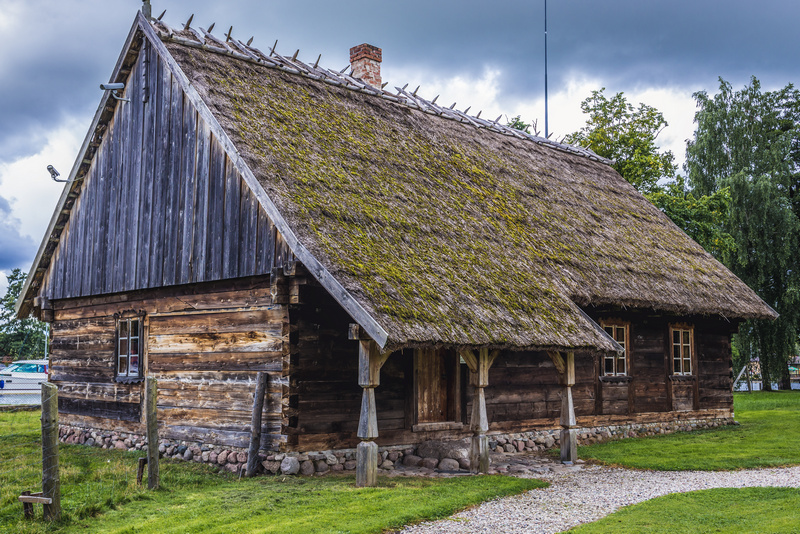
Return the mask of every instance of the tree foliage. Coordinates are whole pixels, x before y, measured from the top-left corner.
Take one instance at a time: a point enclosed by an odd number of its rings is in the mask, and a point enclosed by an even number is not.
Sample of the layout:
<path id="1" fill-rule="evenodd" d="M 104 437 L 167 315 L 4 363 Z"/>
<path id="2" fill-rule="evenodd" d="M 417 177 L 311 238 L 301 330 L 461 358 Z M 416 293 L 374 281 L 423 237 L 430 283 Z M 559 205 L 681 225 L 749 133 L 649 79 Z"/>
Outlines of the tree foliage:
<path id="1" fill-rule="evenodd" d="M 629 103 L 621 91 L 609 99 L 604 94 L 605 87 L 595 91 L 581 103 L 581 108 L 589 117 L 584 127 L 579 131 L 565 137 L 566 142 L 583 146 L 592 150 L 600 156 L 614 161 L 613 167 L 638 190 L 645 193 L 657 191 L 659 179 L 673 177 L 677 169 L 674 163 L 674 155 L 669 151 L 659 151 L 655 141 L 659 134 L 668 124 L 662 113 L 655 108 L 642 103 L 636 108 Z"/>
<path id="2" fill-rule="evenodd" d="M 800 281 L 798 277 L 800 265 L 800 115 L 800 93 L 790 85 L 776 91 L 762 91 L 760 82 L 753 76 L 749 85 L 736 92 L 729 83 L 720 78 L 719 93 L 711 97 L 705 92 L 694 93 L 699 109 L 695 116 L 696 132 L 687 147 L 687 169 L 690 184 L 696 193 L 710 195 L 727 188 L 731 194 L 727 228 L 736 245 L 726 264 L 781 315 L 777 321 L 750 321 L 741 328 L 737 344 L 746 357 L 759 357 L 765 388 L 769 388 L 772 381 L 780 380 L 785 387 L 788 377 L 787 357 L 795 353 L 800 315 Z"/>
<path id="3" fill-rule="evenodd" d="M 731 200 L 729 188 L 722 188 L 709 195 L 698 196 L 687 190 L 683 178 L 679 175 L 676 180 L 647 194 L 646 197 L 689 236 L 720 261 L 724 263 L 734 255 L 736 248 L 735 239 L 725 228 Z"/>
<path id="4" fill-rule="evenodd" d="M 508 121 L 506 125 L 511 128 L 513 128 L 530 134 L 530 128 L 532 124 L 524 122 L 521 118 L 521 115 L 517 115 Z"/>
<path id="5" fill-rule="evenodd" d="M 36 359 L 45 357 L 45 344 L 46 324 L 33 318 L 17 319 L 15 313 L 15 303 L 23 288 L 26 276 L 20 269 L 15 269 L 7 276 L 8 286 L 6 293 L 0 300 L 0 357 L 10 356 L 14 359 Z"/>

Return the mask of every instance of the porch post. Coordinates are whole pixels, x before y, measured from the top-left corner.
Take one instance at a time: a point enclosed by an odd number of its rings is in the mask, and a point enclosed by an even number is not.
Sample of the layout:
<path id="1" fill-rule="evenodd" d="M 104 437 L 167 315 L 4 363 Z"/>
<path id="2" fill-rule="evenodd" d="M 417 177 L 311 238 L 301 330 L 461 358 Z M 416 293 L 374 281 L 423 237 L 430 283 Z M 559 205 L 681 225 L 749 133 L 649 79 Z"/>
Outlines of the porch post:
<path id="1" fill-rule="evenodd" d="M 357 436 L 362 439 L 357 448 L 357 463 L 356 482 L 357 486 L 376 486 L 377 479 L 378 446 L 374 441 L 378 436 L 378 430 L 375 397 L 375 389 L 380 383 L 380 369 L 390 354 L 381 354 L 375 341 L 370 339 L 359 339 L 359 385 L 363 388 L 362 395 L 362 401 Z"/>
<path id="2" fill-rule="evenodd" d="M 472 411 L 470 421 L 470 429 L 473 433 L 470 450 L 470 469 L 472 473 L 488 473 L 489 462 L 488 439 L 486 435 L 488 428 L 488 419 L 487 415 L 484 389 L 488 384 L 488 372 L 492 364 L 499 354 L 498 349 L 489 353 L 488 348 L 480 348 L 477 357 L 472 350 L 467 349 L 461 350 L 461 355 L 469 368 L 471 384 L 474 389 Z"/>
<path id="3" fill-rule="evenodd" d="M 571 388 L 575 383 L 575 371 L 574 352 L 567 352 L 564 358 L 559 352 L 548 352 L 557 369 L 560 383 L 563 387 L 560 420 L 562 428 L 560 435 L 560 456 L 563 464 L 573 464 L 577 459 L 577 425 Z"/>

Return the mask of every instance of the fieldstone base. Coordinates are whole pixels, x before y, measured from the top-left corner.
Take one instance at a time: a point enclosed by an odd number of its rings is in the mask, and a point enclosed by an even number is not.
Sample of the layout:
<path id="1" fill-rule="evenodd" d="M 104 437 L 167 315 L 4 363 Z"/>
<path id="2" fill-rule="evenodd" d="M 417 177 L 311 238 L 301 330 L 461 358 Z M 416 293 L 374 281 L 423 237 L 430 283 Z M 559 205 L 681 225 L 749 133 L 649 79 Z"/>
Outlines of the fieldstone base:
<path id="1" fill-rule="evenodd" d="M 469 471 L 469 438 L 446 442 L 428 441 L 418 445 L 405 445 L 379 447 L 377 467 L 387 473 L 396 469 L 407 472 L 411 470 L 425 474 L 437 472 L 456 473 Z M 260 471 L 264 474 L 299 475 L 309 476 L 356 470 L 356 448 L 330 451 L 277 453 L 260 451 L 259 456 Z M 731 418 L 714 418 L 655 423 L 644 423 L 577 429 L 577 444 L 584 445 L 612 440 L 710 428 L 738 424 Z M 223 471 L 238 473 L 246 469 L 248 450 L 186 441 L 163 439 L 159 443 L 160 457 L 209 464 Z M 60 425 L 59 438 L 63 443 L 93 446 L 105 449 L 134 450 L 146 451 L 147 445 L 145 436 L 127 433 Z M 560 445 L 560 428 L 546 430 L 507 434 L 489 434 L 488 439 L 489 450 L 496 455 L 541 452 Z"/>

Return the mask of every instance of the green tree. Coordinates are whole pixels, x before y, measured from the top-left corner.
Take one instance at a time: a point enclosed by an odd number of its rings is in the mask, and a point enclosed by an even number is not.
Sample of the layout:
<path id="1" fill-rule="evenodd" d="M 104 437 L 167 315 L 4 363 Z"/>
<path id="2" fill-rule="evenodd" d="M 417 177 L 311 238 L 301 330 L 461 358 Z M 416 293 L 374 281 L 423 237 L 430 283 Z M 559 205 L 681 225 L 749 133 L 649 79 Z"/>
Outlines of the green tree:
<path id="1" fill-rule="evenodd" d="M 693 139 L 688 143 L 686 168 L 691 186 L 698 194 L 713 194 L 725 188 L 730 190 L 730 208 L 728 212 L 727 229 L 735 241 L 735 250 L 726 264 L 781 315 L 777 321 L 749 321 L 742 326 L 736 341 L 745 358 L 759 357 L 764 387 L 771 390 L 771 381 L 779 381 L 782 387 L 788 387 L 788 357 L 794 353 L 797 341 L 800 297 L 800 196 L 800 93 L 790 85 L 776 91 L 762 91 L 760 82 L 753 76 L 749 85 L 736 92 L 729 83 L 720 78 L 719 93 L 711 97 L 705 92 L 694 93 L 699 109 L 695 116 L 696 130 Z"/>
<path id="2" fill-rule="evenodd" d="M 528 133 L 530 132 L 531 123 L 526 123 L 521 119 L 521 115 L 517 115 L 511 119 L 506 123 L 506 126 Z"/>
<path id="3" fill-rule="evenodd" d="M 613 167 L 638 190 L 645 193 L 657 191 L 659 179 L 673 177 L 677 169 L 674 163 L 674 156 L 671 151 L 659 151 L 655 141 L 659 134 L 668 124 L 662 113 L 653 107 L 640 103 L 638 108 L 634 108 L 627 100 L 621 91 L 609 99 L 603 93 L 605 88 L 595 91 L 581 103 L 581 110 L 590 116 L 584 127 L 579 131 L 565 137 L 566 142 L 579 145 L 593 150 L 598 155 L 613 161 Z"/>
<path id="4" fill-rule="evenodd" d="M 698 196 L 686 189 L 684 177 L 678 176 L 676 180 L 645 195 L 651 202 L 669 216 L 672 221 L 707 251 L 720 261 L 724 263 L 732 257 L 736 249 L 735 240 L 725 227 L 728 218 L 731 199 L 729 188 L 722 188 L 709 195 Z"/>
<path id="5" fill-rule="evenodd" d="M 0 356 L 10 356 L 14 359 L 34 359 L 46 357 L 45 352 L 45 346 L 46 324 L 34 318 L 17 319 L 15 313 L 15 303 L 24 285 L 26 275 L 19 269 L 15 269 L 7 276 L 8 286 L 6 293 L 0 300 Z"/>

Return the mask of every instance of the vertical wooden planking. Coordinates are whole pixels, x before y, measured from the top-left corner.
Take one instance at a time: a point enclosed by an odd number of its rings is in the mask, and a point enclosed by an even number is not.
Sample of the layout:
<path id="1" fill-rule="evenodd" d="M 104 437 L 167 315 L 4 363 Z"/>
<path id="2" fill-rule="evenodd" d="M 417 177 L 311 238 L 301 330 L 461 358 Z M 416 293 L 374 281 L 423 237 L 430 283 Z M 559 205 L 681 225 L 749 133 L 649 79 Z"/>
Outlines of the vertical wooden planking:
<path id="1" fill-rule="evenodd" d="M 189 104 L 188 99 L 184 96 L 183 101 L 184 133 L 182 152 L 182 176 L 184 181 L 181 220 L 181 227 L 179 242 L 181 247 L 178 259 L 176 282 L 182 284 L 188 283 L 191 279 L 191 274 L 193 239 L 194 207 L 196 187 L 197 132 L 197 111 Z"/>
<path id="2" fill-rule="evenodd" d="M 282 268 L 286 259 L 288 248 L 280 232 L 276 232 L 275 237 L 274 255 L 272 265 L 276 268 Z"/>
<path id="3" fill-rule="evenodd" d="M 125 146 L 125 150 L 129 152 L 128 181 L 129 187 L 127 203 L 123 205 L 124 209 L 130 213 L 125 229 L 126 233 L 123 269 L 125 276 L 123 290 L 134 290 L 136 283 L 137 262 L 136 249 L 138 241 L 140 215 L 138 209 L 140 202 L 142 161 L 143 120 L 144 102 L 144 79 L 147 72 L 145 59 L 147 50 L 149 46 L 145 40 L 145 45 L 139 55 L 136 68 L 131 77 L 133 85 L 131 100 L 128 104 L 131 108 L 131 119 L 130 136 Z"/>
<path id="4" fill-rule="evenodd" d="M 205 281 L 206 249 L 208 222 L 208 202 L 209 170 L 212 138 L 208 124 L 203 120 L 198 118 L 197 136 L 196 174 L 194 213 L 192 229 L 193 237 L 192 258 L 190 272 L 190 282 Z"/>
<path id="5" fill-rule="evenodd" d="M 81 248 L 80 261 L 81 290 L 79 294 L 91 294 L 91 288 L 94 228 L 96 224 L 96 214 L 95 209 L 97 181 L 100 173 L 98 171 L 96 159 L 91 166 L 88 176 L 89 179 L 84 181 L 82 188 L 82 195 L 84 196 L 83 213 L 80 217 L 83 225 L 83 244 Z"/>
<path id="6" fill-rule="evenodd" d="M 158 61 L 157 55 L 152 46 L 146 43 L 143 53 L 145 62 L 143 71 L 142 124 L 141 169 L 139 177 L 140 183 L 139 219 L 136 244 L 136 265 L 135 288 L 149 287 L 149 271 L 151 251 L 151 245 L 152 209 L 155 179 L 154 175 L 157 138 L 155 136 L 156 118 L 159 106 L 158 97 L 159 76 L 157 71 Z"/>
<path id="7" fill-rule="evenodd" d="M 243 250 L 239 237 L 240 222 L 241 188 L 242 179 L 230 160 L 226 158 L 224 220 L 222 276 L 226 278 L 234 278 L 239 276 L 239 264 L 237 255 Z"/>
<path id="8" fill-rule="evenodd" d="M 255 268 L 256 247 L 257 239 L 257 210 L 258 207 L 256 197 L 248 187 L 244 185 L 245 194 L 242 196 L 243 200 L 242 218 L 243 238 L 240 244 L 241 249 L 239 253 L 242 260 L 240 274 L 243 276 L 249 276 L 254 274 Z"/>
<path id="9" fill-rule="evenodd" d="M 69 278 L 68 297 L 74 296 L 80 293 L 82 282 L 82 253 L 84 249 L 85 236 L 84 232 L 85 224 L 85 217 L 82 216 L 86 199 L 82 194 L 76 200 L 74 207 L 74 213 L 75 223 L 73 231 L 72 246 L 72 264 L 70 268 Z M 83 188 L 84 183 L 81 188 L 81 193 L 86 192 Z"/>
<path id="10" fill-rule="evenodd" d="M 250 190 L 248 197 L 249 203 L 247 221 L 249 237 L 249 242 L 245 253 L 247 260 L 247 271 L 250 275 L 255 273 L 258 233 L 258 213 L 261 209 L 256 198 L 254 193 Z"/>
<path id="11" fill-rule="evenodd" d="M 93 295 L 103 293 L 104 286 L 105 270 L 104 265 L 106 254 L 105 240 L 108 230 L 108 210 L 107 193 L 108 183 L 107 162 L 109 158 L 108 147 L 111 142 L 110 137 L 107 133 L 100 148 L 99 157 L 97 161 L 98 167 L 99 188 L 96 194 L 95 212 L 96 216 L 95 231 L 95 237 L 93 241 L 92 286 Z"/>
<path id="12" fill-rule="evenodd" d="M 66 222 L 61 234 L 61 240 L 59 245 L 61 266 L 61 281 L 63 282 L 53 289 L 53 297 L 56 299 L 65 297 L 64 295 L 66 284 L 66 278 L 68 274 L 69 237 L 71 232 L 71 218 Z"/>
<path id="13" fill-rule="evenodd" d="M 166 226 L 163 247 L 163 286 L 176 284 L 176 270 L 180 248 L 180 232 L 182 224 L 182 182 L 181 166 L 184 134 L 183 107 L 183 94 L 177 81 L 170 76 L 171 87 L 170 102 L 170 134 L 169 138 L 170 144 L 169 152 L 170 156 L 168 181 L 165 215 Z M 166 67 L 164 71 L 168 73 Z"/>
<path id="14" fill-rule="evenodd" d="M 225 164 L 227 158 L 220 143 L 217 139 L 213 139 L 211 143 L 210 165 L 208 175 L 208 204 L 207 231 L 205 280 L 214 280 L 222 278 L 224 217 Z"/>
<path id="15" fill-rule="evenodd" d="M 104 197 L 106 222 L 106 233 L 101 238 L 105 244 L 103 263 L 103 293 L 111 293 L 113 285 L 114 256 L 116 245 L 116 213 L 118 209 L 118 176 L 115 171 L 115 163 L 118 156 L 119 136 L 119 116 L 122 106 L 118 105 L 115 115 L 110 124 L 107 136 L 106 157 L 104 168 L 106 175 L 106 185 Z"/>
<path id="16" fill-rule="evenodd" d="M 112 293 L 122 291 L 124 287 L 124 278 L 126 242 L 129 233 L 127 224 L 128 218 L 128 212 L 127 205 L 129 185 L 129 163 L 131 156 L 128 150 L 131 131 L 132 102 L 124 104 L 118 113 L 119 125 L 117 129 L 117 140 L 114 145 L 116 150 L 115 163 L 115 181 L 117 185 L 117 195 L 118 203 L 114 212 L 116 230 L 114 248 Z M 132 100 L 134 99 L 133 82 L 135 75 L 135 69 L 130 77 L 131 87 L 126 96 Z"/>
<path id="17" fill-rule="evenodd" d="M 254 268 L 254 272 L 249 274 L 264 273 L 269 273 L 271 268 L 271 259 L 269 258 L 272 246 L 272 226 L 263 209 L 259 206 L 257 216 L 257 240 L 255 253 L 256 255 L 256 260 Z"/>
<path id="18" fill-rule="evenodd" d="M 113 201 L 115 189 L 113 168 L 116 131 L 117 121 L 112 118 L 104 142 L 104 163 L 102 167 L 102 172 L 104 176 L 104 185 L 101 203 L 101 212 L 100 216 L 103 222 L 98 239 L 101 245 L 101 254 L 99 259 L 98 268 L 101 272 L 98 279 L 98 293 L 110 293 L 110 282 L 112 275 L 112 269 L 114 241 L 110 237 L 113 231 L 116 202 Z"/>
<path id="19" fill-rule="evenodd" d="M 107 135 L 98 150 L 95 161 L 98 170 L 94 179 L 96 190 L 94 194 L 94 218 L 93 225 L 95 235 L 91 242 L 92 250 L 92 256 L 90 280 L 90 290 L 92 294 L 102 293 L 104 272 L 103 263 L 105 256 L 105 250 L 102 242 L 107 234 L 107 220 L 105 216 L 105 192 L 107 185 L 107 175 L 106 171 L 107 147 L 109 140 Z"/>
<path id="20" fill-rule="evenodd" d="M 155 147 L 155 157 L 153 179 L 153 196 L 151 218 L 151 235 L 149 256 L 149 287 L 155 287 L 163 285 L 163 269 L 166 249 L 169 245 L 166 241 L 167 228 L 170 223 L 167 217 L 170 185 L 169 178 L 170 162 L 174 157 L 170 149 L 169 136 L 171 129 L 170 118 L 171 94 L 171 75 L 156 55 L 153 62 L 157 65 L 157 71 L 158 88 L 153 106 L 156 112 Z"/>

